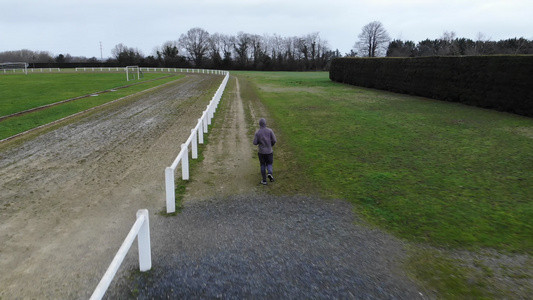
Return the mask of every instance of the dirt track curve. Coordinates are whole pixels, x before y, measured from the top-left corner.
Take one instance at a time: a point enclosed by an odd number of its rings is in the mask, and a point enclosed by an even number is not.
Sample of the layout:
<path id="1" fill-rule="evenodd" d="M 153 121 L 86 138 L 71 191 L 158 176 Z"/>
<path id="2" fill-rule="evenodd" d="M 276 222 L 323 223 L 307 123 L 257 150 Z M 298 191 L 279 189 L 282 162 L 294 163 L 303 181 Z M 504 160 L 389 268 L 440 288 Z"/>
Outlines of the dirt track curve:
<path id="1" fill-rule="evenodd" d="M 223 76 L 192 75 L 149 92 L 124 99 L 112 105 L 83 116 L 67 125 L 44 133 L 34 138 L 0 144 L 0 299 L 65 299 L 88 298 L 102 276 L 135 220 L 136 210 L 147 207 L 151 216 L 164 209 L 164 170 L 177 156 L 180 146 L 187 138 L 221 81 Z"/>

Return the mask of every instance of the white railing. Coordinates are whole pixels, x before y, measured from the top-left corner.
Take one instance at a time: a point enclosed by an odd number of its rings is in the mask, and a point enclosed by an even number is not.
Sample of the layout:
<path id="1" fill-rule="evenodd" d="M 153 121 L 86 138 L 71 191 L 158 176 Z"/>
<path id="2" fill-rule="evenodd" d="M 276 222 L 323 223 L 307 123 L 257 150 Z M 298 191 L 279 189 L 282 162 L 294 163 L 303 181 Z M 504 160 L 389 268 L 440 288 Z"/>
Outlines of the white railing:
<path id="1" fill-rule="evenodd" d="M 155 72 L 178 73 L 193 73 L 210 74 L 214 74 L 223 75 L 228 71 L 205 69 L 171 68 L 140 67 L 140 71 L 145 72 Z M 76 72 L 119 72 L 125 71 L 127 69 L 124 67 L 75 67 Z"/>
<path id="2" fill-rule="evenodd" d="M 215 112 L 229 78 L 229 72 L 223 71 L 226 74 L 223 81 L 207 107 L 203 113 L 201 118 L 199 118 L 196 127 L 193 128 L 189 137 L 185 143 L 181 145 L 181 150 L 171 166 L 165 169 L 165 178 L 166 200 L 167 213 L 171 213 L 175 212 L 175 170 L 180 162 L 182 163 L 182 180 L 189 180 L 189 165 L 188 161 L 189 145 L 191 145 L 191 155 L 193 159 L 198 159 L 197 142 L 203 145 L 203 133 L 208 133 L 208 125 L 210 125 Z"/>
<path id="3" fill-rule="evenodd" d="M 102 72 L 106 71 L 110 72 L 112 71 L 116 72 L 121 71 L 125 71 L 126 68 L 124 67 L 77 67 L 75 68 L 76 72 L 83 71 L 89 71 L 93 72 L 98 71 Z"/>
<path id="4" fill-rule="evenodd" d="M 141 67 L 139 71 L 146 72 L 153 72 L 176 73 L 190 73 L 207 74 L 211 74 L 224 75 L 227 71 L 220 70 L 204 69 L 173 68 L 155 68 Z M 76 67 L 75 70 L 77 72 L 125 72 L 125 67 Z M 73 69 L 49 68 L 28 68 L 27 71 L 29 73 L 41 73 L 48 72 L 46 73 L 61 72 L 66 70 L 68 71 Z M 8 74 L 25 73 L 25 69 L 0 69 L 0 74 Z"/>
<path id="5" fill-rule="evenodd" d="M 1 70 L 3 74 L 20 73 L 26 74 L 31 72 L 32 73 L 41 73 L 46 72 L 50 73 L 57 72 L 61 72 L 61 69 L 59 68 L 29 68 L 28 67 L 27 72 L 23 69 L 1 69 L 0 72 Z"/>
<path id="6" fill-rule="evenodd" d="M 142 272 L 150 270 L 152 265 L 151 258 L 150 232 L 149 229 L 149 215 L 148 210 L 142 209 L 137 211 L 136 216 L 137 218 L 129 233 L 114 258 L 107 270 L 94 291 L 90 298 L 91 300 L 100 299 L 103 297 L 114 277 L 132 244 L 136 236 L 138 240 L 139 264 L 141 273 Z"/>

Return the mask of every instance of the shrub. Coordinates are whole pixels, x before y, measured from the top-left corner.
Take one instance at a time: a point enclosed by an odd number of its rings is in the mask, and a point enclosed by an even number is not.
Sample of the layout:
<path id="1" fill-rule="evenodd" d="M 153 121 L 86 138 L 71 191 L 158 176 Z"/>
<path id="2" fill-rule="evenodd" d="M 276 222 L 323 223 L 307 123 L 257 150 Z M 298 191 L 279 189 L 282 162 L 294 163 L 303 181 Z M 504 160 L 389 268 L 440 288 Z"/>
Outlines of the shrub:
<path id="1" fill-rule="evenodd" d="M 360 86 L 408 94 L 471 105 L 533 117 L 533 89 L 530 84 L 533 80 L 533 56 L 527 55 L 511 56 L 424 57 L 408 58 L 337 58 L 332 61 L 330 72 L 330 80 Z"/>

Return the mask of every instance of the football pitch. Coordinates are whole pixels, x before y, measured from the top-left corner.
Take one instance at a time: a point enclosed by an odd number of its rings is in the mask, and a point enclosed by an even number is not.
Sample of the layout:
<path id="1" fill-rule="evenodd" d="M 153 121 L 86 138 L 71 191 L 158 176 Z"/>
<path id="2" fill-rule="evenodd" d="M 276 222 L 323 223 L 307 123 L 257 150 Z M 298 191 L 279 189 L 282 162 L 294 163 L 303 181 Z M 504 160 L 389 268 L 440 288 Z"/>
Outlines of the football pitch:
<path id="1" fill-rule="evenodd" d="M 140 80 L 128 81 L 124 72 L 116 73 L 76 73 L 72 71 L 57 73 L 37 73 L 0 75 L 0 140 L 80 112 L 109 102 L 183 77 L 183 75 L 160 73 L 146 73 Z"/>

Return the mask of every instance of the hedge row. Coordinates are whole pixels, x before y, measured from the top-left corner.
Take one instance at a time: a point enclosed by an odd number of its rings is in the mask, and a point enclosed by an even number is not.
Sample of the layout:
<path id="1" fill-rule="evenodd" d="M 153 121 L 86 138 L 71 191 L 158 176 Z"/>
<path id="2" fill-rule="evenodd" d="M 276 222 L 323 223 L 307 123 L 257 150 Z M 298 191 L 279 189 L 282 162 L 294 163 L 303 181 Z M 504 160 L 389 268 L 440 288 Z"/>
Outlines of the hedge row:
<path id="1" fill-rule="evenodd" d="M 330 79 L 337 82 L 407 94 L 460 103 L 533 117 L 533 56 L 527 55 L 519 56 L 484 56 L 450 57 L 385 58 L 338 58 L 333 60 L 330 69 Z"/>

